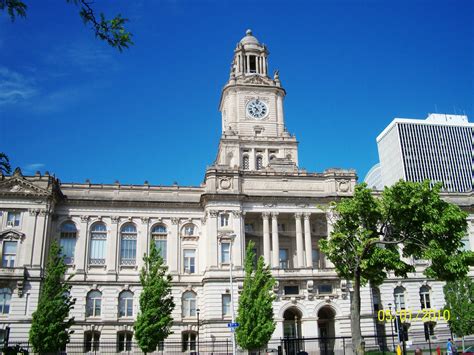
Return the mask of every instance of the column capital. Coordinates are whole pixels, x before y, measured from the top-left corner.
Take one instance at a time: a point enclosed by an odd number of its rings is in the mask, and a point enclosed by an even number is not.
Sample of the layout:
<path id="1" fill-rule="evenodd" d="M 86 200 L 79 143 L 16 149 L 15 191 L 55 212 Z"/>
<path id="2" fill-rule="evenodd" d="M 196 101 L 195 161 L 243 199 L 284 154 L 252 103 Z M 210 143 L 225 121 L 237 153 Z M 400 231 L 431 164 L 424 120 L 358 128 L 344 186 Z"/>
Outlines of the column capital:
<path id="1" fill-rule="evenodd" d="M 268 219 L 270 215 L 270 212 L 262 212 L 262 215 L 263 219 Z"/>
<path id="2" fill-rule="evenodd" d="M 118 216 L 112 216 L 110 217 L 111 219 L 112 224 L 118 224 L 120 220 L 120 217 Z"/>
<path id="3" fill-rule="evenodd" d="M 311 215 L 311 213 L 309 212 L 304 212 L 303 215 L 305 220 L 309 220 L 309 219 Z"/>
<path id="4" fill-rule="evenodd" d="M 218 216 L 219 212 L 218 210 L 209 210 L 209 214 L 211 218 L 216 218 Z"/>
<path id="5" fill-rule="evenodd" d="M 279 215 L 279 212 L 275 211 L 274 211 L 272 212 L 271 213 L 272 217 L 275 218 Z"/>
<path id="6" fill-rule="evenodd" d="M 86 215 L 81 215 L 80 218 L 81 222 L 88 222 L 90 218 L 90 216 Z"/>
<path id="7" fill-rule="evenodd" d="M 294 215 L 295 218 L 297 219 L 301 219 L 301 218 L 303 215 L 303 213 L 301 212 L 296 212 Z"/>

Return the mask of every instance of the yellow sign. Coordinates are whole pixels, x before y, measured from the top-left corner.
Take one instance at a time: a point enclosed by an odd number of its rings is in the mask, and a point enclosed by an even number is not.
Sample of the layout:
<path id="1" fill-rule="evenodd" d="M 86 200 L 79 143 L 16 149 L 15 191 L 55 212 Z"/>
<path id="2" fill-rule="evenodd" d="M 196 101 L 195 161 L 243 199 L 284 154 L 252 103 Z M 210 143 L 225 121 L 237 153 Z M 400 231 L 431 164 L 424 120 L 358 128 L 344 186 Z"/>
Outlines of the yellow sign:
<path id="1" fill-rule="evenodd" d="M 397 355 L 401 355 L 402 353 L 402 351 L 400 345 L 398 345 L 396 351 Z"/>

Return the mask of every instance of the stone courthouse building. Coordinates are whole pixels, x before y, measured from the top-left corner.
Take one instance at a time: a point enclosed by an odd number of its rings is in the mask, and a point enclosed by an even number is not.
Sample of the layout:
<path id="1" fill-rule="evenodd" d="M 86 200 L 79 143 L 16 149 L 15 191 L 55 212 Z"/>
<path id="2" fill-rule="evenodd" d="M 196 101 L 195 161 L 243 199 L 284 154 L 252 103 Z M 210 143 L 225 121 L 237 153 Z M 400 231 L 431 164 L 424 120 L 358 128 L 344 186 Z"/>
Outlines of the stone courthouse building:
<path id="1" fill-rule="evenodd" d="M 352 195 L 357 177 L 353 170 L 329 169 L 321 173 L 311 173 L 299 168 L 297 138 L 288 131 L 284 108 L 285 92 L 277 72 L 271 77 L 268 73 L 268 49 L 248 31 L 236 47 L 230 76 L 222 91 L 219 107 L 222 117 L 222 130 L 215 162 L 205 172 L 201 186 L 170 186 L 102 184 L 62 182 L 47 173 L 24 177 L 18 168 L 11 176 L 0 176 L 0 252 L 2 256 L 0 271 L 0 337 L 9 326 L 11 339 L 27 341 L 31 317 L 36 307 L 49 245 L 53 239 L 60 240 L 73 284 L 71 293 L 77 300 L 72 313 L 76 320 L 72 342 L 85 343 L 84 352 L 92 350 L 90 343 L 117 343 L 117 351 L 126 350 L 126 342 L 133 338 L 133 323 L 137 316 L 140 290 L 139 271 L 143 265 L 142 256 L 153 242 L 159 247 L 173 277 L 172 291 L 175 302 L 173 332 L 168 341 L 183 344 L 182 351 L 194 350 L 199 318 L 199 336 L 201 341 L 225 340 L 230 338 L 231 292 L 237 300 L 242 287 L 245 245 L 251 240 L 255 242 L 257 255 L 263 255 L 276 278 L 274 312 L 276 322 L 275 339 L 286 337 L 350 336 L 350 284 L 338 278 L 332 265 L 319 250 L 319 242 L 331 232 L 331 221 L 324 210 L 330 202 Z M 390 279 L 378 289 L 366 287 L 362 290 L 362 322 L 363 334 L 390 333 L 390 323 L 377 323 L 377 310 L 390 307 L 418 310 L 425 307 L 439 309 L 443 307 L 442 284 L 424 278 L 420 271 L 406 279 Z M 408 327 L 408 341 L 424 340 L 424 323 L 412 322 Z M 445 321 L 432 322 L 429 329 L 435 336 L 444 337 L 448 332 Z M 472 205 L 471 193 L 449 196 L 469 210 Z M 232 291 L 229 282 L 230 259 L 233 263 L 234 286 Z"/>

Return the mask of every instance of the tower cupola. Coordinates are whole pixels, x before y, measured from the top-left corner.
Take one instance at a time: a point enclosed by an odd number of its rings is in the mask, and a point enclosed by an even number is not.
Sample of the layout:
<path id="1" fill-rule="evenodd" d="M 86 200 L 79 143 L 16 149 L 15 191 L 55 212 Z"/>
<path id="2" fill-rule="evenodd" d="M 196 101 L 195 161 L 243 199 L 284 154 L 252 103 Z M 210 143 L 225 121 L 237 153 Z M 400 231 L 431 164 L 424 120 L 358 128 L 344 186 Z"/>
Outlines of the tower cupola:
<path id="1" fill-rule="evenodd" d="M 249 29 L 237 45 L 234 51 L 234 57 L 232 65 L 232 73 L 234 76 L 251 75 L 257 74 L 263 76 L 268 76 L 268 64 L 267 59 L 269 53 L 265 45 L 260 43 L 257 38 L 253 36 L 252 31 Z"/>

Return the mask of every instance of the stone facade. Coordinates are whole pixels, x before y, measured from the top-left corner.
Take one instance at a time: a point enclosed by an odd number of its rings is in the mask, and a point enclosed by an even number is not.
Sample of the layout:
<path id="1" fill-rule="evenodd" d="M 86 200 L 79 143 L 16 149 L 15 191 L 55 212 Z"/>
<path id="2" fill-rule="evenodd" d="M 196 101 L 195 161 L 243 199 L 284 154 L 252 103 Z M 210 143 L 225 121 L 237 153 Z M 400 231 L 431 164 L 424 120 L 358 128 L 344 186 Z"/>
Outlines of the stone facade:
<path id="1" fill-rule="evenodd" d="M 298 168 L 297 140 L 285 128 L 283 105 L 285 93 L 277 72 L 272 79 L 268 75 L 268 50 L 248 32 L 236 47 L 229 80 L 223 89 L 220 107 L 222 114 L 222 134 L 215 163 L 206 170 L 204 183 L 196 187 L 75 183 L 63 183 L 48 174 L 24 177 L 18 169 L 12 176 L 0 177 L 0 248 L 3 258 L 0 274 L 3 302 L 0 318 L 0 330 L 10 326 L 12 339 L 26 340 L 32 313 L 35 309 L 49 245 L 53 239 L 58 239 L 65 248 L 73 285 L 72 294 L 77 300 L 72 314 L 76 320 L 72 342 L 80 342 L 98 336 L 101 342 L 114 342 L 133 331 L 133 323 L 138 311 L 138 300 L 141 289 L 138 277 L 144 255 L 152 242 L 160 246 L 173 278 L 173 294 L 175 301 L 173 332 L 169 339 L 178 342 L 191 339 L 197 330 L 197 308 L 200 316 L 200 340 L 229 339 L 230 293 L 237 299 L 242 286 L 245 245 L 251 240 L 255 241 L 257 254 L 264 256 L 278 282 L 274 290 L 277 296 L 274 306 L 276 329 L 273 337 L 294 336 L 350 336 L 350 285 L 337 277 L 332 265 L 319 250 L 319 240 L 327 237 L 331 230 L 331 219 L 325 212 L 330 202 L 352 195 L 356 181 L 356 173 L 350 170 L 331 169 L 320 173 L 310 173 Z M 380 294 L 366 286 L 362 291 L 362 328 L 364 334 L 373 335 L 376 331 L 377 306 L 386 310 L 388 303 L 394 304 L 394 289 L 403 286 L 406 308 L 420 310 L 420 288 L 427 285 L 432 308 L 439 309 L 443 307 L 442 284 L 423 278 L 421 263 L 416 273 L 406 280 L 392 278 L 379 288 Z M 471 211 L 473 199 L 470 193 L 446 196 Z M 409 330 L 410 339 L 417 340 L 424 336 L 422 323 L 413 323 Z M 441 337 L 449 334 L 445 322 L 438 321 L 434 330 Z M 234 265 L 235 288 L 229 289 L 229 271 L 231 257 Z M 474 245 L 472 227 L 469 242 Z"/>

